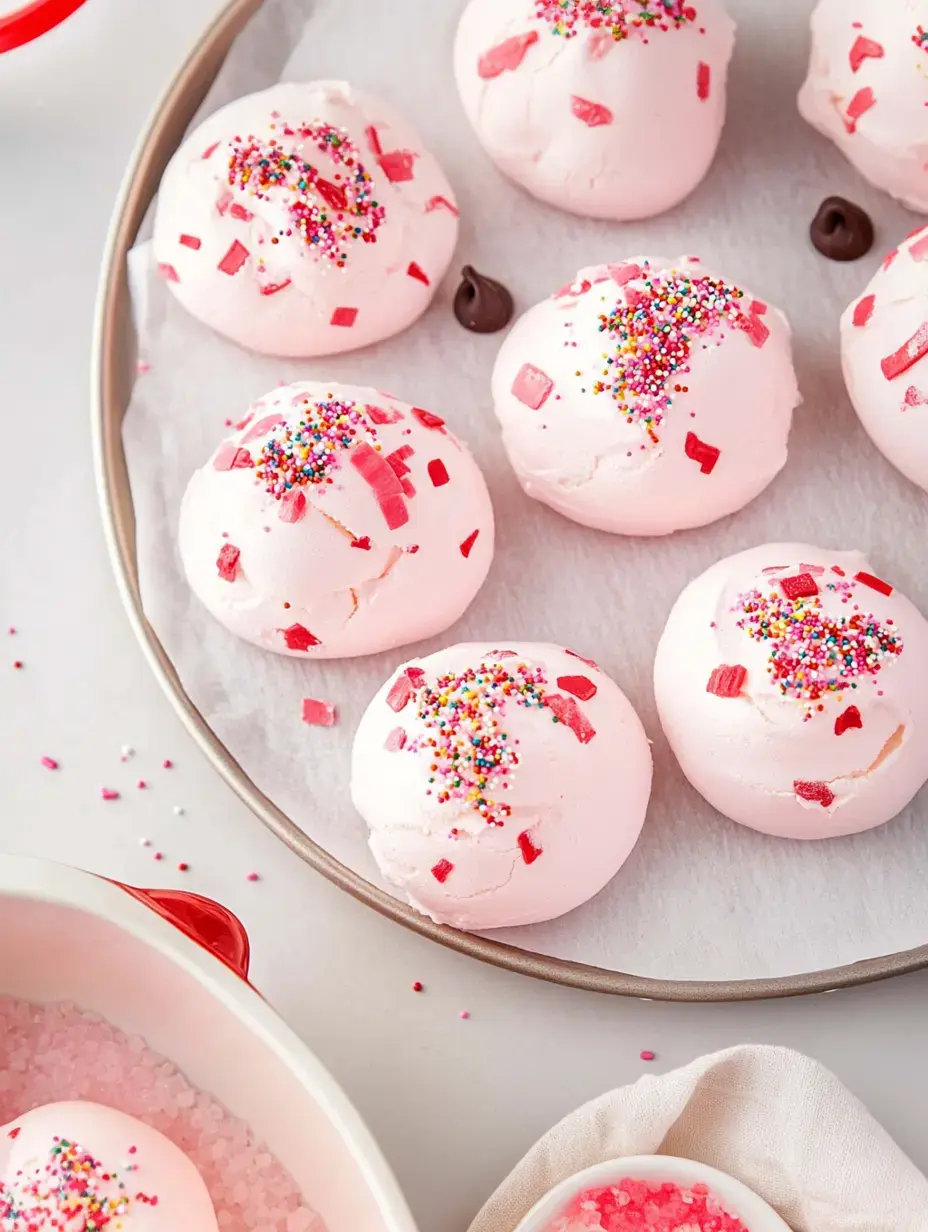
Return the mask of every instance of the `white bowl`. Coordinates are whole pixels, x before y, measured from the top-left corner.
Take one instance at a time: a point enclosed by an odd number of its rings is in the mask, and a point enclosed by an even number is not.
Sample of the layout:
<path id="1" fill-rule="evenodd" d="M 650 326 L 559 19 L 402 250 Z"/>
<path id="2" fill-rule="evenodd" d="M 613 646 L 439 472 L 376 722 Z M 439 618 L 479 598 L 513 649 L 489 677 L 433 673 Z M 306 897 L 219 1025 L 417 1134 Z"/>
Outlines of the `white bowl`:
<path id="1" fill-rule="evenodd" d="M 737 1216 L 750 1232 L 790 1232 L 789 1227 L 772 1208 L 744 1184 L 725 1173 L 693 1160 L 661 1155 L 643 1155 L 610 1160 L 589 1167 L 563 1180 L 538 1201 L 517 1225 L 515 1232 L 542 1232 L 563 1210 L 578 1193 L 587 1189 L 616 1184 L 624 1178 L 646 1181 L 672 1182 L 683 1187 L 697 1183 L 704 1183 L 730 1214 Z"/>
<path id="2" fill-rule="evenodd" d="M 178 891 L 138 891 L 77 870 L 39 860 L 0 856 L 0 994 L 38 1002 L 66 1000 L 100 1015 L 127 1034 L 142 1036 L 150 1046 L 174 1062 L 194 1085 L 211 1094 L 253 1129 L 295 1179 L 309 1205 L 323 1217 L 328 1232 L 417 1232 L 395 1179 L 363 1121 L 328 1072 L 247 982 L 248 943 L 244 928 L 230 912 L 209 900 Z"/>

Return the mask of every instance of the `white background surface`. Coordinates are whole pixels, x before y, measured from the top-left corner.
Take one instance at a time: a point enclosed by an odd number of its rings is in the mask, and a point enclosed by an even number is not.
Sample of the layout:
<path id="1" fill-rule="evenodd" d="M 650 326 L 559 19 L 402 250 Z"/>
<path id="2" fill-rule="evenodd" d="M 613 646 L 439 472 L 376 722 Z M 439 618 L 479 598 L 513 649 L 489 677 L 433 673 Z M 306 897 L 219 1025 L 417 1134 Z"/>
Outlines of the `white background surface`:
<path id="1" fill-rule="evenodd" d="M 740 1042 L 774 1042 L 798 1047 L 828 1064 L 869 1106 L 922 1168 L 928 1168 L 927 973 L 855 991 L 790 1002 L 704 1007 L 633 1003 L 554 988 L 485 968 L 392 926 L 327 884 L 282 847 L 221 784 L 174 718 L 142 659 L 119 605 L 98 523 L 88 431 L 87 370 L 97 269 L 111 207 L 132 145 L 160 91 L 218 5 L 215 0 L 89 0 L 83 10 L 40 42 L 0 58 L 0 402 L 6 462 L 0 493 L 0 842 L 11 851 L 49 856 L 140 884 L 173 884 L 215 896 L 239 913 L 253 938 L 255 982 L 347 1088 L 394 1166 L 424 1232 L 462 1230 L 498 1180 L 543 1130 L 578 1103 L 643 1072 L 640 1049 L 656 1051 L 655 1068 L 669 1068 L 702 1052 Z M 138 843 L 144 834 L 167 854 L 160 865 Z M 103 804 L 98 792 L 103 784 L 124 790 L 121 800 Z M 56 774 L 38 764 L 43 753 L 61 760 Z M 139 750 L 133 762 L 120 764 L 120 745 Z M 842 1127 L 823 1125 L 822 1150 Z M 153 785 L 143 793 L 133 786 L 140 775 Z M 427 985 L 421 996 L 409 991 L 415 978 Z M 177 763 L 170 773 L 159 768 L 165 756 Z"/>

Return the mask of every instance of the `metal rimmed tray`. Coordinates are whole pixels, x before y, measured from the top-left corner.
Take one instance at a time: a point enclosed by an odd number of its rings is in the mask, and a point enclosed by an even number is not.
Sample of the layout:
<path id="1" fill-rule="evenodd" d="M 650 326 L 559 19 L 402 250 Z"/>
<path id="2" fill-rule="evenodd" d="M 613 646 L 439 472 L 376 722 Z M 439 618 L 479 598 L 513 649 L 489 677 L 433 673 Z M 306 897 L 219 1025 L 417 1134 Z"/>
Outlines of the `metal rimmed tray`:
<path id="1" fill-rule="evenodd" d="M 537 954 L 495 941 L 436 925 L 341 863 L 311 839 L 253 783 L 198 712 L 142 610 L 135 543 L 135 519 L 121 430 L 134 379 L 136 354 L 125 260 L 166 165 L 218 71 L 236 35 L 259 8 L 261 0 L 233 0 L 195 46 L 159 104 L 130 165 L 115 212 L 102 270 L 94 346 L 92 384 L 93 427 L 102 513 L 116 575 L 127 611 L 152 667 L 180 717 L 222 776 L 261 820 L 295 852 L 339 886 L 388 917 L 444 945 L 507 969 L 587 990 L 657 999 L 703 1002 L 789 996 L 856 985 L 928 966 L 928 945 L 835 968 L 781 977 L 743 980 L 694 981 L 647 978 Z"/>

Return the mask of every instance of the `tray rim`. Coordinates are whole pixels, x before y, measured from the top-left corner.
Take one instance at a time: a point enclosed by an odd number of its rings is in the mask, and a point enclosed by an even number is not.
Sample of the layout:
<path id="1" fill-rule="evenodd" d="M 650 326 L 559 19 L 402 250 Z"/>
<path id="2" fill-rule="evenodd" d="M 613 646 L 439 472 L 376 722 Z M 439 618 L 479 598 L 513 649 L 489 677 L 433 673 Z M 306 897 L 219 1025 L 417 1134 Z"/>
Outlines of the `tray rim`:
<path id="1" fill-rule="evenodd" d="M 126 256 L 168 159 L 175 149 L 170 129 L 187 126 L 237 34 L 261 6 L 264 0 L 230 0 L 198 39 L 155 106 L 131 156 L 113 212 L 103 256 L 97 294 L 91 356 L 90 400 L 96 484 L 106 543 L 122 602 L 146 659 L 179 718 L 213 767 L 246 805 L 291 850 L 330 881 L 382 915 L 446 947 L 507 970 L 564 986 L 649 1000 L 701 1003 L 746 1001 L 836 991 L 928 968 L 928 945 L 833 968 L 783 977 L 703 981 L 655 979 L 547 956 L 437 924 L 341 863 L 306 835 L 250 779 L 213 732 L 183 688 L 172 663 L 143 613 L 137 571 L 134 510 L 120 431 L 128 401 L 125 371 L 120 372 L 120 329 L 129 330 Z"/>

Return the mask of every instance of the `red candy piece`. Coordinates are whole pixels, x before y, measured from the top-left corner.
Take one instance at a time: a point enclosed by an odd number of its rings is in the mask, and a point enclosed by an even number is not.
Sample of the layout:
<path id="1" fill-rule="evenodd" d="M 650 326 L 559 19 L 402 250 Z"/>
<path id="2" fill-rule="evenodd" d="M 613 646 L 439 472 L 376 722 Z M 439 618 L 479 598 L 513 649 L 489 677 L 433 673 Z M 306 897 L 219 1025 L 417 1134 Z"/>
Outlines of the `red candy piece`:
<path id="1" fill-rule="evenodd" d="M 396 727 L 389 733 L 385 742 L 384 747 L 387 751 L 398 751 L 403 749 L 406 743 L 407 737 L 405 730 L 401 727 Z"/>
<path id="2" fill-rule="evenodd" d="M 234 582 L 237 575 L 240 556 L 240 549 L 227 542 L 221 547 L 217 560 L 217 568 L 220 578 L 228 582 Z"/>
<path id="3" fill-rule="evenodd" d="M 521 368 L 516 376 L 511 389 L 513 396 L 532 410 L 538 410 L 545 402 L 554 386 L 554 382 L 540 369 L 526 362 Z"/>
<path id="4" fill-rule="evenodd" d="M 455 216 L 459 216 L 460 212 L 456 205 L 444 196 L 436 195 L 429 199 L 425 207 L 425 212 L 428 213 L 438 209 L 446 209 Z"/>
<path id="5" fill-rule="evenodd" d="M 853 97 L 848 105 L 845 122 L 846 131 L 850 134 L 856 132 L 857 122 L 862 116 L 877 103 L 872 87 L 865 87 L 858 91 Z"/>
<path id="6" fill-rule="evenodd" d="M 704 62 L 699 62 L 697 70 L 697 96 L 699 100 L 704 101 L 708 99 L 710 94 L 711 74 L 710 66 Z"/>
<path id="7" fill-rule="evenodd" d="M 527 830 L 518 835 L 517 842 L 525 864 L 530 865 L 543 853 L 543 849 L 537 846 L 534 842 L 531 835 Z"/>
<path id="8" fill-rule="evenodd" d="M 414 407 L 412 410 L 412 414 L 423 427 L 434 430 L 443 430 L 445 422 L 442 418 L 425 409 Z"/>
<path id="9" fill-rule="evenodd" d="M 410 467 L 406 466 L 405 459 L 414 455 L 414 450 L 411 445 L 406 444 L 398 448 L 388 455 L 386 455 L 386 461 L 399 477 L 408 473 Z"/>
<path id="10" fill-rule="evenodd" d="M 249 250 L 237 240 L 235 240 L 219 263 L 217 268 L 222 272 L 230 276 L 236 274 L 243 266 L 249 255 Z"/>
<path id="11" fill-rule="evenodd" d="M 288 278 L 284 281 L 279 283 L 269 283 L 265 284 L 260 287 L 260 293 L 265 296 L 273 295 L 285 289 L 290 285 L 292 280 Z"/>
<path id="12" fill-rule="evenodd" d="M 319 179 L 315 186 L 320 195 L 330 207 L 337 211 L 344 210 L 348 207 L 347 195 L 344 188 L 323 179 Z"/>
<path id="13" fill-rule="evenodd" d="M 524 34 L 511 37 L 480 56 L 477 68 L 479 77 L 484 80 L 494 79 L 507 71 L 514 71 L 520 67 L 530 47 L 539 40 L 538 31 L 531 31 Z"/>
<path id="14" fill-rule="evenodd" d="M 448 860 L 443 858 L 431 868 L 431 873 L 439 883 L 444 883 L 455 866 Z"/>
<path id="15" fill-rule="evenodd" d="M 869 587 L 886 596 L 890 596 L 893 592 L 894 587 L 877 577 L 866 572 L 861 571 L 855 575 L 854 580 Z"/>
<path id="16" fill-rule="evenodd" d="M 249 443 L 254 440 L 266 436 L 268 432 L 279 424 L 283 422 L 283 416 L 279 414 L 269 414 L 256 421 L 247 433 L 242 439 L 242 444 Z"/>
<path id="17" fill-rule="evenodd" d="M 296 488 L 284 494 L 279 503 L 279 518 L 283 523 L 294 524 L 300 521 L 305 516 L 307 505 L 305 494 Z"/>
<path id="18" fill-rule="evenodd" d="M 810 573 L 802 573 L 795 576 L 780 579 L 780 584 L 786 597 L 791 600 L 816 596 L 819 592 L 819 587 Z"/>
<path id="19" fill-rule="evenodd" d="M 334 310 L 329 324 L 334 326 L 350 328 L 354 325 L 358 315 L 359 309 L 352 307 L 339 307 Z"/>
<path id="20" fill-rule="evenodd" d="M 375 126 L 369 126 L 365 131 L 366 136 L 371 150 L 374 154 L 379 156 L 383 152 L 381 143 Z"/>
<path id="21" fill-rule="evenodd" d="M 179 276 L 173 266 L 168 263 L 158 263 L 157 269 L 159 273 L 166 281 L 178 283 L 180 282 Z"/>
<path id="22" fill-rule="evenodd" d="M 379 155 L 378 163 L 389 181 L 393 183 L 408 182 L 414 180 L 414 162 L 416 155 L 409 151 L 398 150 Z"/>
<path id="23" fill-rule="evenodd" d="M 407 272 L 408 276 L 413 278 L 421 282 L 426 286 L 430 286 L 430 280 L 428 276 L 416 262 L 411 262 L 408 267 Z"/>
<path id="24" fill-rule="evenodd" d="M 479 528 L 470 534 L 460 545 L 460 551 L 463 557 L 468 558 L 479 534 Z"/>
<path id="25" fill-rule="evenodd" d="M 196 250 L 200 249 L 202 242 L 198 237 L 187 234 L 181 234 L 179 237 L 179 243 L 183 246 Z"/>
<path id="26" fill-rule="evenodd" d="M 712 671 L 706 687 L 706 691 L 721 698 L 735 698 L 739 697 L 747 676 L 747 670 L 741 665 L 722 665 Z"/>
<path id="27" fill-rule="evenodd" d="M 753 300 L 749 307 L 749 312 L 753 315 L 765 315 L 768 310 L 767 304 L 762 301 L 757 300 Z"/>
<path id="28" fill-rule="evenodd" d="M 241 448 L 230 442 L 226 442 L 220 448 L 213 462 L 213 468 L 218 471 L 228 471 L 234 469 L 245 469 L 253 466 L 253 460 L 248 450 Z"/>
<path id="29" fill-rule="evenodd" d="M 302 701 L 302 720 L 306 723 L 312 725 L 330 727 L 335 725 L 337 718 L 336 706 L 323 700 L 305 697 Z"/>
<path id="30" fill-rule="evenodd" d="M 585 676 L 565 676 L 558 677 L 556 683 L 558 688 L 584 701 L 589 700 L 597 694 L 597 686 Z"/>
<path id="31" fill-rule="evenodd" d="M 770 335 L 770 329 L 758 314 L 752 314 L 747 318 L 749 323 L 745 328 L 745 331 L 754 345 L 759 348 L 763 347 Z"/>
<path id="32" fill-rule="evenodd" d="M 237 202 L 232 204 L 229 210 L 230 216 L 235 219 L 241 221 L 251 221 L 254 217 L 253 213 Z"/>
<path id="33" fill-rule="evenodd" d="M 278 630 L 283 636 L 287 649 L 298 651 L 306 651 L 313 646 L 321 644 L 319 639 L 314 636 L 311 632 L 299 623 L 296 623 L 287 628 Z"/>
<path id="34" fill-rule="evenodd" d="M 598 664 L 594 661 L 581 655 L 569 649 L 565 649 L 565 653 L 581 661 L 594 670 L 600 670 Z"/>
<path id="35" fill-rule="evenodd" d="M 836 798 L 835 794 L 827 784 L 823 782 L 797 781 L 793 784 L 795 794 L 802 799 L 812 802 L 821 804 L 823 808 L 829 808 Z"/>
<path id="36" fill-rule="evenodd" d="M 383 455 L 379 453 L 366 441 L 361 441 L 351 451 L 349 456 L 351 464 L 379 497 L 402 493 L 402 488 L 396 473 Z"/>
<path id="37" fill-rule="evenodd" d="M 849 729 L 854 728 L 860 729 L 863 727 L 861 713 L 857 706 L 851 705 L 840 715 L 835 719 L 834 729 L 835 735 L 839 736 Z"/>
<path id="38" fill-rule="evenodd" d="M 907 388 L 901 409 L 904 411 L 911 407 L 919 406 L 928 404 L 928 395 L 923 394 L 916 386 L 912 385 Z"/>
<path id="39" fill-rule="evenodd" d="M 547 705 L 557 719 L 571 729 L 581 744 L 588 744 L 596 734 L 595 730 L 577 705 L 573 697 L 565 697 L 559 694 L 549 694 L 545 700 Z"/>
<path id="40" fill-rule="evenodd" d="M 409 679 L 416 688 L 420 687 L 425 682 L 425 671 L 421 667 L 411 666 L 406 669 L 406 674 Z"/>
<path id="41" fill-rule="evenodd" d="M 376 425 L 392 424 L 398 422 L 403 418 L 402 414 L 399 410 L 380 407 L 372 404 L 365 405 L 365 410 L 372 423 Z"/>
<path id="42" fill-rule="evenodd" d="M 449 476 L 444 462 L 440 459 L 433 459 L 427 465 L 428 474 L 433 486 L 438 487 L 443 486 L 449 482 Z"/>
<path id="43" fill-rule="evenodd" d="M 217 141 L 208 147 L 204 152 L 201 157 L 204 160 L 208 160 L 219 146 L 221 142 Z"/>
<path id="44" fill-rule="evenodd" d="M 371 540 L 369 536 L 364 536 L 351 540 L 350 547 L 363 550 L 371 550 Z"/>
<path id="45" fill-rule="evenodd" d="M 859 328 L 865 326 L 869 321 L 873 313 L 875 301 L 875 294 L 868 294 L 861 299 L 855 306 L 852 318 L 852 322 L 854 326 Z"/>
<path id="46" fill-rule="evenodd" d="M 701 441 L 694 432 L 688 432 L 685 441 L 685 453 L 687 457 L 699 463 L 702 474 L 711 474 L 719 460 L 721 451 L 717 448 Z"/>
<path id="47" fill-rule="evenodd" d="M 881 58 L 885 55 L 883 46 L 874 40 L 859 35 L 850 49 L 849 57 L 851 70 L 856 73 L 866 58 Z"/>
<path id="48" fill-rule="evenodd" d="M 590 128 L 611 125 L 614 119 L 612 111 L 603 105 L 572 94 L 571 99 L 571 113 Z"/>
<path id="49" fill-rule="evenodd" d="M 919 328 L 914 335 L 895 352 L 881 360 L 881 369 L 886 379 L 890 381 L 905 372 L 928 353 L 928 322 L 924 322 Z"/>

